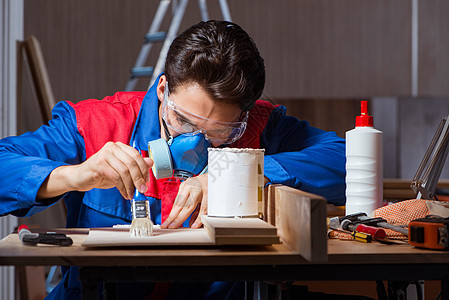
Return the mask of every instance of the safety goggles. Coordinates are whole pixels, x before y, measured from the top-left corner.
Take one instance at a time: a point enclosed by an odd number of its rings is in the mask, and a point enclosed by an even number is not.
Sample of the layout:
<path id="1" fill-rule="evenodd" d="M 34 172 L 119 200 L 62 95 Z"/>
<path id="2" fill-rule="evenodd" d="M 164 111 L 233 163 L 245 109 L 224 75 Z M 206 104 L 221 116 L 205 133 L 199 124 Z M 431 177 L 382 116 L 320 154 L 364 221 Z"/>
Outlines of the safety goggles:
<path id="1" fill-rule="evenodd" d="M 241 113 L 240 121 L 234 122 L 225 122 L 217 121 L 194 114 L 184 109 L 171 100 L 167 85 L 166 84 L 162 106 L 162 117 L 169 128 L 180 134 L 189 134 L 194 135 L 200 133 L 204 134 L 207 140 L 214 145 L 220 145 L 231 144 L 240 138 L 243 134 L 247 126 L 248 112 Z"/>

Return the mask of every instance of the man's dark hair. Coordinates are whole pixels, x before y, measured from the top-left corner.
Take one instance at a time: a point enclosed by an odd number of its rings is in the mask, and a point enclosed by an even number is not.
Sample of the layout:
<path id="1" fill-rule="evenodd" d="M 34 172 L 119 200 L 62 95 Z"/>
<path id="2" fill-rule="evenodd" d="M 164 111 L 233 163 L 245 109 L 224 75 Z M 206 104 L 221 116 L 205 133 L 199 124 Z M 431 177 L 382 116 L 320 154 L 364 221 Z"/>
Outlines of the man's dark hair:
<path id="1" fill-rule="evenodd" d="M 168 51 L 165 66 L 165 71 L 170 91 L 174 92 L 178 86 L 193 83 L 197 83 L 215 100 L 239 105 L 243 111 L 251 109 L 262 94 L 265 83 L 265 71 L 264 62 L 253 40 L 241 27 L 233 23 L 224 21 L 209 21 L 199 23 L 191 27 L 175 38 Z"/>

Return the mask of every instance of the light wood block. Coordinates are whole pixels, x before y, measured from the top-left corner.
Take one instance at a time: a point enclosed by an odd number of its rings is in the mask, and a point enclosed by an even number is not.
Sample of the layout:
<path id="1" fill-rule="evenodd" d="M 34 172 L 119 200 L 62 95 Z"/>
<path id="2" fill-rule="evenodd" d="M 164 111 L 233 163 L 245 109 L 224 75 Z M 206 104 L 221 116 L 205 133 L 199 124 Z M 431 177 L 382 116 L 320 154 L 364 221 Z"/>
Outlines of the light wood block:
<path id="1" fill-rule="evenodd" d="M 280 243 L 277 233 L 277 228 L 258 218 L 224 218 L 204 216 L 203 215 L 202 220 L 206 230 L 215 241 L 215 245 L 268 245 Z"/>
<path id="2" fill-rule="evenodd" d="M 277 231 L 275 226 L 271 225 L 264 221 L 257 218 L 226 218 L 203 216 L 202 221 L 204 225 L 210 232 L 213 236 L 222 235 L 234 235 L 238 236 L 253 235 L 276 235 Z"/>
<path id="3" fill-rule="evenodd" d="M 256 246 L 254 245 L 260 246 L 278 244 L 280 243 L 280 238 L 276 235 L 252 235 L 244 236 L 224 235 L 214 236 L 215 244 L 216 245 L 251 245 Z"/>
<path id="4" fill-rule="evenodd" d="M 327 246 L 326 223 L 326 201 L 323 197 L 308 193 L 284 186 L 278 186 L 273 188 L 275 189 L 275 195 L 276 227 L 278 230 L 278 234 L 282 242 L 297 252 L 310 262 L 314 262 L 327 261 Z"/>
<path id="5" fill-rule="evenodd" d="M 24 47 L 27 57 L 27 59 L 32 77 L 35 91 L 38 99 L 39 105 L 43 120 L 46 124 L 52 118 L 51 111 L 56 103 L 45 63 L 40 44 L 35 36 L 29 36 L 24 43 Z"/>
<path id="6" fill-rule="evenodd" d="M 267 193 L 266 200 L 266 221 L 270 224 L 275 226 L 276 224 L 275 195 L 275 191 L 276 187 L 281 186 L 283 186 L 279 184 L 271 184 L 273 185 L 269 185 L 266 189 Z"/>

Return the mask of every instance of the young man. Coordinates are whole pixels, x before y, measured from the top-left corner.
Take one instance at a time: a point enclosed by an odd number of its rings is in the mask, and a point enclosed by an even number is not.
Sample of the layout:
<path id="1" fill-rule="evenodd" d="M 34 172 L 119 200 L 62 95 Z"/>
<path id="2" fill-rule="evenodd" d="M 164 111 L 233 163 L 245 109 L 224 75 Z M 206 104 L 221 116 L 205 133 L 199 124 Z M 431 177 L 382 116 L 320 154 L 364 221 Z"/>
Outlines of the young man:
<path id="1" fill-rule="evenodd" d="M 3 139 L 0 144 L 0 214 L 13 214 L 19 216 L 31 216 L 63 198 L 67 207 L 67 227 L 101 227 L 131 223 L 130 201 L 136 188 L 150 199 L 152 220 L 164 228 L 176 228 L 184 224 L 197 228 L 201 226 L 200 218 L 206 211 L 207 174 L 198 175 L 199 170 L 191 171 L 194 176 L 184 181 L 178 178 L 156 179 L 152 171 L 153 161 L 147 157 L 147 142 L 161 139 L 174 141 L 169 148 L 172 153 L 181 153 L 207 147 L 265 148 L 265 175 L 267 183 L 280 183 L 324 196 L 331 203 L 342 205 L 345 201 L 344 193 L 345 159 L 344 141 L 335 135 L 309 126 L 307 122 L 286 116 L 285 108 L 259 100 L 265 84 L 265 70 L 263 61 L 252 39 L 237 25 L 229 22 L 209 21 L 191 27 L 175 39 L 170 48 L 166 61 L 165 70 L 148 92 L 121 92 L 100 101 L 92 99 L 77 103 L 59 102 L 53 110 L 53 117 L 48 126 L 43 126 L 35 132 Z M 80 284 L 77 279 L 77 268 L 64 268 L 64 279 L 50 296 L 56 299 L 80 298 Z M 197 298 L 221 295 L 217 284 L 197 290 Z"/>

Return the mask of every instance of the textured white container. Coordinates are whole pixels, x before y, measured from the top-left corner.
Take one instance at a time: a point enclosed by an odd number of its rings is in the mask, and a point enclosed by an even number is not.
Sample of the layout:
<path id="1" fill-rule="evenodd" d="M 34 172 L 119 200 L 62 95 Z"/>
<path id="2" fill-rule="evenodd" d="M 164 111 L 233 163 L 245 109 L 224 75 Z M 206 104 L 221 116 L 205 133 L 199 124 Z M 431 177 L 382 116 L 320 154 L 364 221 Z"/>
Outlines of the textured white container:
<path id="1" fill-rule="evenodd" d="M 208 148 L 208 216 L 217 217 L 229 217 L 258 216 L 263 199 L 264 172 L 263 174 L 264 153 L 264 149 L 212 148 Z"/>
<path id="2" fill-rule="evenodd" d="M 383 198 L 383 174 L 382 143 L 382 132 L 369 126 L 358 126 L 354 129 L 346 132 L 346 214 L 365 212 L 368 216 L 376 209 L 382 206 Z"/>

